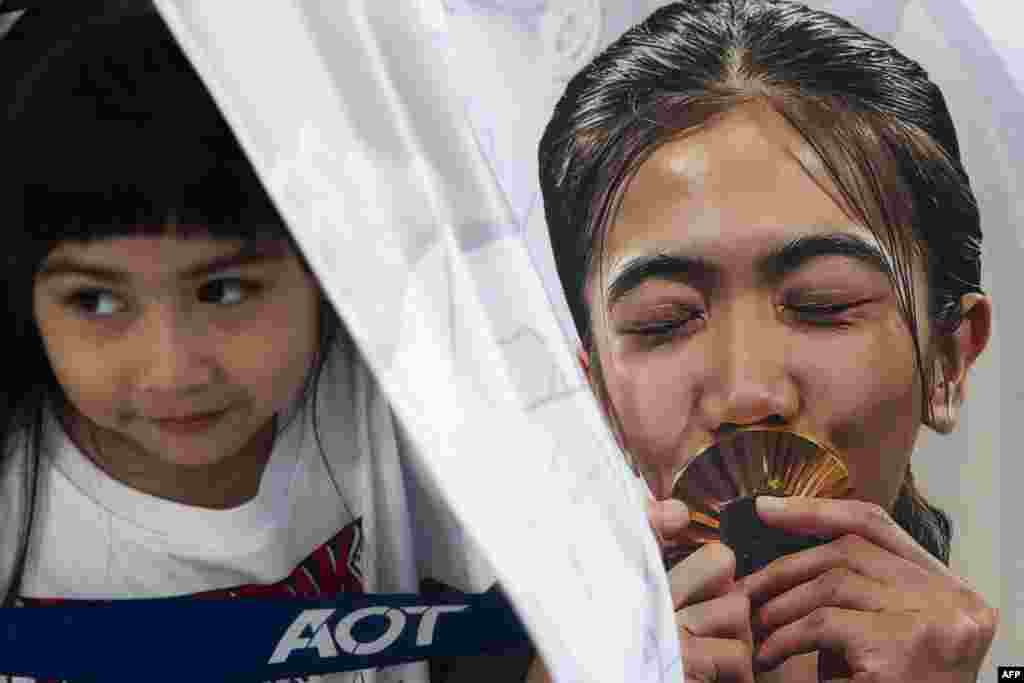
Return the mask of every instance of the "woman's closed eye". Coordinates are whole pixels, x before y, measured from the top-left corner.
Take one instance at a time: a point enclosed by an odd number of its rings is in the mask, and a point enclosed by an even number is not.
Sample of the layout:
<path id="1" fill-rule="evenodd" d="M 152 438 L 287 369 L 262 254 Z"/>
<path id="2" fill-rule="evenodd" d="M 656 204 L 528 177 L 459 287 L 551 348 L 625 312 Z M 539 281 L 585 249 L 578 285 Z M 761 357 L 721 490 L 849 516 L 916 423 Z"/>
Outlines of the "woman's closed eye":
<path id="1" fill-rule="evenodd" d="M 873 301 L 873 299 L 861 299 L 847 302 L 813 301 L 786 303 L 781 307 L 792 313 L 797 322 L 823 327 L 842 327 L 847 325 L 851 322 L 843 318 L 844 315 L 860 307 Z"/>
<path id="2" fill-rule="evenodd" d="M 637 338 L 645 344 L 654 346 L 676 338 L 689 336 L 699 330 L 707 315 L 702 309 L 694 307 L 665 306 L 617 324 L 617 332 L 621 335 Z M 784 303 L 779 307 L 789 318 L 799 324 L 825 328 L 842 328 L 851 324 L 850 313 L 875 299 L 865 298 L 848 301 L 837 301 L 825 299 L 802 299 Z"/>
<path id="3" fill-rule="evenodd" d="M 646 316 L 642 316 L 635 319 L 622 322 L 618 327 L 618 334 L 636 337 L 653 344 L 663 342 L 675 337 L 689 335 L 696 331 L 704 318 L 704 313 L 700 308 L 672 306 L 657 310 Z"/>

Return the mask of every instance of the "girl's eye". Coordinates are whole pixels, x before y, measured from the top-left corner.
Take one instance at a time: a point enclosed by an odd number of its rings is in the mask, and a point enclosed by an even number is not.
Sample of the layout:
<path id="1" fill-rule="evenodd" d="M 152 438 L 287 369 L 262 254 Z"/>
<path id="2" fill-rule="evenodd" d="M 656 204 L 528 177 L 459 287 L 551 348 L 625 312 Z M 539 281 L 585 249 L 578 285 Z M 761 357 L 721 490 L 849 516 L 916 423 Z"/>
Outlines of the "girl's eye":
<path id="1" fill-rule="evenodd" d="M 198 298 L 205 303 L 213 303 L 227 306 L 236 305 L 242 303 L 252 295 L 258 293 L 263 287 L 258 283 L 237 278 L 223 278 L 209 281 L 200 288 Z"/>
<path id="2" fill-rule="evenodd" d="M 97 289 L 82 289 L 74 292 L 65 298 L 64 303 L 78 312 L 90 317 L 108 317 L 116 314 L 124 310 L 125 306 L 112 291 Z"/>

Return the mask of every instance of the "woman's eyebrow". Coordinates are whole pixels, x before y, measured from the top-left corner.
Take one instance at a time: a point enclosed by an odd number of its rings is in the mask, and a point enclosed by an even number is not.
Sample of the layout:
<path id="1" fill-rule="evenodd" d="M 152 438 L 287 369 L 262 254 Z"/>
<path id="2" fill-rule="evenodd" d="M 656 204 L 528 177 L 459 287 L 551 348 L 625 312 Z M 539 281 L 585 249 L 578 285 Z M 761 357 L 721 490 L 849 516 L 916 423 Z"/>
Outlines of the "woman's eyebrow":
<path id="1" fill-rule="evenodd" d="M 892 277 L 892 270 L 887 257 L 878 245 L 859 236 L 847 233 L 838 232 L 829 234 L 813 234 L 799 237 L 771 251 L 758 259 L 756 267 L 761 280 L 769 284 L 773 284 L 799 269 L 812 259 L 823 256 L 842 256 L 854 259 L 887 276 Z"/>
<path id="2" fill-rule="evenodd" d="M 287 250 L 280 244 L 275 241 L 253 241 L 247 243 L 237 250 L 228 254 L 217 257 L 187 269 L 179 277 L 184 280 L 197 280 L 223 270 L 261 263 L 278 261 L 284 258 Z M 68 257 L 56 257 L 49 260 L 39 271 L 38 279 L 42 280 L 62 276 L 77 275 L 114 284 L 124 284 L 133 279 L 128 272 Z"/>
<path id="3" fill-rule="evenodd" d="M 714 264 L 702 258 L 682 254 L 665 252 L 633 258 L 623 265 L 611 280 L 607 289 L 608 308 L 612 308 L 619 299 L 649 280 L 666 280 L 684 283 L 699 289 L 709 287 L 717 276 L 720 269 Z"/>
<path id="4" fill-rule="evenodd" d="M 831 233 L 801 236 L 769 251 L 757 260 L 755 268 L 762 283 L 770 285 L 778 282 L 786 276 L 800 269 L 813 259 L 824 256 L 842 256 L 854 259 L 890 277 L 892 272 L 887 257 L 877 245 L 858 236 L 847 233 Z M 662 252 L 632 258 L 624 264 L 611 280 L 607 289 L 608 307 L 613 306 L 618 300 L 648 280 L 665 280 L 683 283 L 702 290 L 711 286 L 721 273 L 721 267 L 705 258 L 681 252 Z"/>

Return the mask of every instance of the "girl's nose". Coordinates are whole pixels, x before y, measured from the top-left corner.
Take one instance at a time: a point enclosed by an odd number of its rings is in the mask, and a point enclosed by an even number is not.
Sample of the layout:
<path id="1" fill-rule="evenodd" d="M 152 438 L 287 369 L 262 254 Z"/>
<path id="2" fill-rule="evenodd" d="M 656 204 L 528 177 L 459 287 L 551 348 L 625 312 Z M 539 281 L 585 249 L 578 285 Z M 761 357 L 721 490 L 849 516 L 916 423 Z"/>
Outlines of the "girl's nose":
<path id="1" fill-rule="evenodd" d="M 174 307 L 155 307 L 145 318 L 137 340 L 139 357 L 141 361 L 136 386 L 144 395 L 167 396 L 179 396 L 193 392 L 210 384 L 213 372 L 209 337 L 200 316 L 195 316 Z"/>

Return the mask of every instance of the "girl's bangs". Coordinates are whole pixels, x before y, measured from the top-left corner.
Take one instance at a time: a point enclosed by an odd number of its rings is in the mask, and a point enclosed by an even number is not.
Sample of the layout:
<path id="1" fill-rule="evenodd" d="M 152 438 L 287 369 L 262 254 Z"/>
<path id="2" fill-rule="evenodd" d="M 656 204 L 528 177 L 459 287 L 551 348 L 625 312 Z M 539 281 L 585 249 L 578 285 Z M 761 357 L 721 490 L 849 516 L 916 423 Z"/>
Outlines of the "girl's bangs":
<path id="1" fill-rule="evenodd" d="M 92 182 L 59 184 L 51 182 L 23 185 L 21 221 L 30 241 L 50 245 L 66 240 L 85 242 L 113 237 L 173 235 L 180 238 L 203 237 L 238 240 L 287 238 L 288 232 L 281 216 L 246 163 L 230 169 L 226 165 L 202 170 L 191 183 L 179 184 L 187 170 L 171 168 L 182 164 L 181 153 L 173 163 L 155 162 L 152 168 L 105 165 L 91 176 Z"/>
<path id="2" fill-rule="evenodd" d="M 189 62 L 155 14 L 149 14 L 96 25 L 58 44 L 26 74 L 8 111 L 8 130 L 20 164 L 11 190 L 16 208 L 14 226 L 24 229 L 24 237 L 42 247 L 64 240 L 86 241 L 116 236 L 168 234 L 234 239 L 287 238 L 286 227 L 217 106 Z"/>

